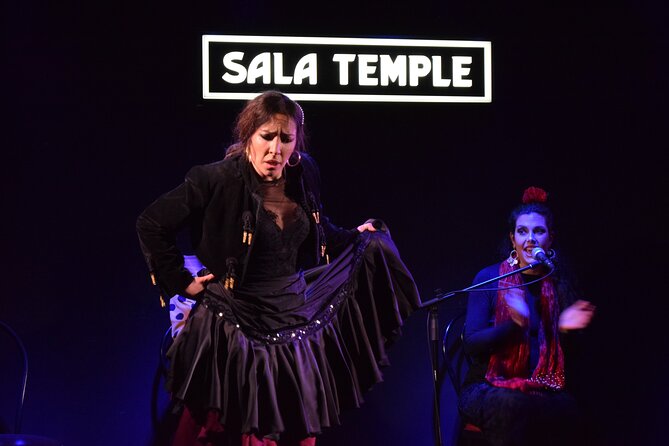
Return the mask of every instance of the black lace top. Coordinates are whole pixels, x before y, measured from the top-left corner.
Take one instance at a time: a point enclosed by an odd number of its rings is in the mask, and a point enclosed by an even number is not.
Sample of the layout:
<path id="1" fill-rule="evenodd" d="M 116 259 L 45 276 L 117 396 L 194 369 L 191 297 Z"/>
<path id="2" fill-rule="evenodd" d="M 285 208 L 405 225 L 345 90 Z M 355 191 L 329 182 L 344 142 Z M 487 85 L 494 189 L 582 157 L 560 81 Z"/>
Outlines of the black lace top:
<path id="1" fill-rule="evenodd" d="M 301 206 L 287 196 L 285 192 L 285 180 L 281 179 L 275 182 L 263 182 L 257 191 L 262 200 L 254 235 L 253 250 L 248 264 L 247 275 L 248 280 L 261 280 L 293 274 L 296 270 L 298 249 L 307 237 L 309 230 L 309 220 Z"/>

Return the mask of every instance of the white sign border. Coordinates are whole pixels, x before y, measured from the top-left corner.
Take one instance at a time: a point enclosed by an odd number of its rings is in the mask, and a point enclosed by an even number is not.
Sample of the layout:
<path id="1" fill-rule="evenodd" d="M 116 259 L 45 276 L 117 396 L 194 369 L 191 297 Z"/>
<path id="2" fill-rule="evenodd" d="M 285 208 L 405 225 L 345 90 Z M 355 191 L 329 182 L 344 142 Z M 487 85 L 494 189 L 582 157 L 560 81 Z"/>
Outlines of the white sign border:
<path id="1" fill-rule="evenodd" d="M 204 34 L 202 38 L 202 77 L 203 99 L 220 99 L 245 100 L 252 99 L 262 92 L 250 93 L 237 93 L 215 92 L 209 91 L 209 42 L 265 43 L 290 44 L 381 46 L 434 47 L 480 48 L 484 49 L 484 96 L 396 95 L 333 94 L 295 93 L 285 93 L 294 100 L 303 101 L 377 102 L 394 102 L 457 103 L 492 103 L 492 46 L 490 41 L 427 40 L 421 39 L 365 38 L 304 37 L 275 36 L 216 35 Z"/>

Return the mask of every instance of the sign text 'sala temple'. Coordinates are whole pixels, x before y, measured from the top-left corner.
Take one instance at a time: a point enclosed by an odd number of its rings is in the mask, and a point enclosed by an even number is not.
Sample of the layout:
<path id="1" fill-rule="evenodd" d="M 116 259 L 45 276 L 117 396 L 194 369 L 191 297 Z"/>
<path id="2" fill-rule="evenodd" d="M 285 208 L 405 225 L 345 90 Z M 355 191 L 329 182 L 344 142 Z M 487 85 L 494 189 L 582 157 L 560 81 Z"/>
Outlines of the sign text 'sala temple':
<path id="1" fill-rule="evenodd" d="M 467 78 L 471 70 L 472 56 L 451 56 L 450 77 L 442 78 L 443 68 L 442 56 L 410 55 L 398 55 L 394 58 L 387 54 L 359 54 L 335 53 L 330 62 L 337 64 L 338 84 L 344 86 L 348 85 L 352 80 L 361 86 L 387 86 L 394 83 L 400 86 L 418 86 L 423 78 L 429 78 L 433 87 L 452 87 L 468 88 L 472 86 L 472 80 Z M 284 63 L 284 57 L 282 52 L 264 52 L 247 59 L 242 51 L 234 51 L 225 54 L 223 58 L 224 73 L 221 78 L 229 84 L 254 83 L 285 85 L 301 85 L 305 82 L 311 85 L 318 85 L 318 53 L 309 53 L 300 58 L 292 69 Z"/>
<path id="2" fill-rule="evenodd" d="M 312 37 L 204 35 L 202 43 L 203 99 L 252 99 L 262 90 L 277 89 L 297 100 L 401 102 L 458 102 L 483 103 L 492 101 L 491 43 L 486 41 L 427 40 L 382 38 L 338 38 Z"/>

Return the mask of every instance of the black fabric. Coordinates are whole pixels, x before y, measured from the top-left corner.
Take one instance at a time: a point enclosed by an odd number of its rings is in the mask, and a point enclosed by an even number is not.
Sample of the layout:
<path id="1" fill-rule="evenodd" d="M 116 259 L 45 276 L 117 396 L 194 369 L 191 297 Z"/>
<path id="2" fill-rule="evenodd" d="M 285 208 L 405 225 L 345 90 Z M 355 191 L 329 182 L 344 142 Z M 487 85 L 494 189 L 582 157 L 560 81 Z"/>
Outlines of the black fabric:
<path id="1" fill-rule="evenodd" d="M 235 156 L 211 164 L 196 166 L 189 170 L 183 183 L 171 191 L 164 194 L 147 207 L 138 218 L 136 225 L 142 251 L 150 270 L 154 273 L 159 286 L 169 296 L 182 293 L 192 280 L 190 272 L 183 265 L 183 255 L 176 243 L 177 235 L 187 228 L 190 233 L 192 249 L 203 264 L 217 277 L 222 278 L 228 273 L 227 259 L 234 258 L 238 267 L 236 275 L 242 283 L 245 279 L 246 261 L 256 247 L 243 244 L 244 216 L 249 215 L 254 226 L 260 211 L 260 197 L 257 192 L 261 182 L 249 162 L 241 156 Z M 320 178 L 317 165 L 307 154 L 302 154 L 302 160 L 298 166 L 286 169 L 286 195 L 300 206 L 310 218 L 309 235 L 299 248 L 297 255 L 297 263 L 300 268 L 311 268 L 323 262 L 321 247 L 326 242 L 329 256 L 334 257 L 351 242 L 357 233 L 355 229 L 347 230 L 332 224 L 323 212 L 320 196 Z M 312 216 L 316 210 L 319 214 L 317 223 Z"/>
<path id="2" fill-rule="evenodd" d="M 282 433 L 302 438 L 338 423 L 342 409 L 361 405 L 364 392 L 382 379 L 381 367 L 388 365 L 387 348 L 401 332 L 402 321 L 421 305 L 417 289 L 387 230 L 359 233 L 356 229 L 346 230 L 333 225 L 322 212 L 317 165 L 304 153 L 298 167 L 287 168 L 278 182 L 263 183 L 245 157 L 237 156 L 190 170 L 183 184 L 159 198 L 142 213 L 136 222 L 142 250 L 161 287 L 170 294 L 181 294 L 193 278 L 184 267 L 183 256 L 176 245 L 176 233 L 189 227 L 194 251 L 204 266 L 215 275 L 168 352 L 171 366 L 166 383 L 177 409 L 186 406 L 196 423 L 219 431 L 221 426 L 211 426 L 211 414 L 219 414 L 226 431 L 264 435 Z"/>
<path id="3" fill-rule="evenodd" d="M 293 201 L 285 195 L 285 182 L 261 184 L 258 191 L 262 203 L 254 233 L 254 255 L 249 258 L 246 275 L 246 283 L 252 283 L 259 280 L 293 274 L 297 268 L 297 256 L 299 248 L 306 239 L 309 232 L 309 220 L 303 209 Z"/>
<path id="4" fill-rule="evenodd" d="M 511 389 L 495 387 L 486 382 L 479 382 L 465 387 L 460 395 L 459 408 L 466 421 L 471 422 L 481 428 L 486 439 L 492 446 L 568 446 L 581 444 L 583 428 L 578 407 L 574 398 L 565 392 L 537 391 L 530 394 Z"/>
<path id="5" fill-rule="evenodd" d="M 329 265 L 282 277 L 254 283 L 231 292 L 218 284 L 210 285 L 201 304 L 193 310 L 186 325 L 169 352 L 172 367 L 167 384 L 175 399 L 186 404 L 193 413 L 203 415 L 210 409 L 218 409 L 226 429 L 241 432 L 277 433 L 286 431 L 298 435 L 314 434 L 339 423 L 342 410 L 359 406 L 363 401 L 363 393 L 382 379 L 382 367 L 388 365 L 387 348 L 400 333 L 403 320 L 419 307 L 420 300 L 413 278 L 401 260 L 389 233 L 365 232 Z"/>

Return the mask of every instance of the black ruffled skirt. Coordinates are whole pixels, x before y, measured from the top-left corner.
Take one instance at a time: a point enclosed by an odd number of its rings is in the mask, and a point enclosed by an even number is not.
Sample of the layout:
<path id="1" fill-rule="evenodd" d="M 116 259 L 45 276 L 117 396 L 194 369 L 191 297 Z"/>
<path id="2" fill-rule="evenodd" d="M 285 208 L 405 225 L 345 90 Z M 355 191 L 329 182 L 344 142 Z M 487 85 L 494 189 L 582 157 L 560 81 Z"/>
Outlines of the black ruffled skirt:
<path id="1" fill-rule="evenodd" d="M 202 301 L 191 313 L 186 325 L 168 352 L 171 367 L 166 385 L 175 400 L 186 405 L 192 413 L 202 417 L 214 410 L 227 431 L 263 435 L 286 432 L 300 436 L 315 435 L 325 428 L 339 424 L 341 410 L 358 407 L 363 401 L 363 392 L 382 380 L 381 367 L 388 365 L 387 348 L 400 335 L 403 320 L 420 306 L 420 298 L 414 281 L 387 232 L 363 232 L 358 239 L 330 264 L 287 277 L 249 285 L 232 293 L 219 283 L 209 285 Z"/>

